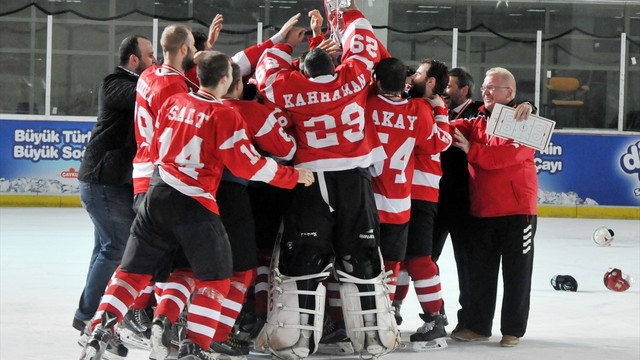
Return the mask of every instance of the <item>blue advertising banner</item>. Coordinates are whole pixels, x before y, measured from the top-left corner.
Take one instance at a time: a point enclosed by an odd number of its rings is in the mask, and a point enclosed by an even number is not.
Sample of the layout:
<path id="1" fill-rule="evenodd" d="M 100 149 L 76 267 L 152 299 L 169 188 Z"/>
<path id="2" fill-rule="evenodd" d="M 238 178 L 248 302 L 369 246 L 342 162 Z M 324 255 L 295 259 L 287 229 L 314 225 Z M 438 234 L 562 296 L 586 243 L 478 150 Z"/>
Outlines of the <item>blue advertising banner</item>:
<path id="1" fill-rule="evenodd" d="M 628 135 L 577 134 L 555 133 L 546 150 L 536 152 L 535 159 L 539 184 L 538 205 L 574 206 L 578 205 L 603 206 L 640 206 L 640 137 Z M 0 120 L 0 195 L 19 194 L 79 195 L 77 173 L 84 150 L 89 140 L 94 122 Z"/>
<path id="2" fill-rule="evenodd" d="M 620 135 L 554 134 L 547 149 L 536 152 L 535 161 L 538 172 L 539 191 L 538 198 L 538 205 L 592 205 L 615 206 L 640 206 L 640 137 Z"/>
<path id="3" fill-rule="evenodd" d="M 77 173 L 86 146 L 89 140 L 94 122 L 39 121 L 0 120 L 0 194 L 38 194 L 61 195 L 79 195 Z"/>

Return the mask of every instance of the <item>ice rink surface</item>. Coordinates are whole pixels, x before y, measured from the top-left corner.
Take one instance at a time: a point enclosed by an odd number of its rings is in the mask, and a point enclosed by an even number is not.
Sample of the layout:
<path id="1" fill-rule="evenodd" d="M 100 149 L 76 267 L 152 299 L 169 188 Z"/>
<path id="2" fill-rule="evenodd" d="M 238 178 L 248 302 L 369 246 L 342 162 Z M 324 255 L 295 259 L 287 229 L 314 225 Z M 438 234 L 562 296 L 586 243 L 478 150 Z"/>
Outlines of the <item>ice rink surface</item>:
<path id="1" fill-rule="evenodd" d="M 640 359 L 640 281 L 623 293 L 612 292 L 603 286 L 603 275 L 609 267 L 617 267 L 637 279 L 640 275 L 640 220 L 619 220 L 540 218 L 535 243 L 535 253 L 531 308 L 527 333 L 516 348 L 501 348 L 498 343 L 501 336 L 499 328 L 500 294 L 490 342 L 462 343 L 448 338 L 448 349 L 427 353 L 394 352 L 384 359 L 515 359 L 519 360 L 604 359 L 611 360 Z M 78 332 L 70 326 L 84 282 L 93 241 L 93 226 L 86 212 L 80 208 L 0 208 L 0 359 L 29 359 L 66 360 L 79 358 L 81 349 L 77 344 Z M 443 295 L 451 323 L 446 330 L 452 330 L 456 322 L 458 288 L 453 255 L 448 241 L 440 260 Z M 414 293 L 412 289 L 401 311 L 404 321 L 400 328 L 405 339 L 422 324 L 417 315 L 420 309 Z M 577 292 L 555 291 L 550 284 L 551 277 L 557 274 L 570 274 L 579 283 Z M 616 232 L 611 247 L 598 247 L 591 240 L 592 231 L 603 224 Z M 131 350 L 127 358 L 133 360 L 148 359 L 148 354 L 139 350 Z M 250 359 L 268 359 L 252 355 Z M 328 357 L 312 356 L 319 359 Z"/>

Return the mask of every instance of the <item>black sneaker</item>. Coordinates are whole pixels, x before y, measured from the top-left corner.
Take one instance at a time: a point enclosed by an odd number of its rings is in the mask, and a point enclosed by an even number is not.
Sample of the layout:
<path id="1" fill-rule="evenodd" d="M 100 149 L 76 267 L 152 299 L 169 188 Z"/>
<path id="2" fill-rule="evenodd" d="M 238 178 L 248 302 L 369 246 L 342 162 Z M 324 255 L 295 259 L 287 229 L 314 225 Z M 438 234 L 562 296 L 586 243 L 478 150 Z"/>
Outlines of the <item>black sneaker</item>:
<path id="1" fill-rule="evenodd" d="M 250 349 L 249 342 L 238 339 L 232 334 L 229 334 L 227 340 L 223 341 L 212 341 L 210 345 L 209 351 L 221 354 L 225 354 L 233 357 L 237 359 L 244 358 L 249 354 Z"/>
<path id="2" fill-rule="evenodd" d="M 174 347 L 172 345 L 172 325 L 168 318 L 163 315 L 158 315 L 153 321 L 151 329 L 151 344 L 156 357 L 159 359 L 166 359 Z"/>
<path id="3" fill-rule="evenodd" d="M 220 354 L 213 352 L 209 350 L 205 350 L 201 347 L 188 339 L 185 339 L 180 347 L 178 354 L 178 360 L 217 360 L 221 359 Z"/>

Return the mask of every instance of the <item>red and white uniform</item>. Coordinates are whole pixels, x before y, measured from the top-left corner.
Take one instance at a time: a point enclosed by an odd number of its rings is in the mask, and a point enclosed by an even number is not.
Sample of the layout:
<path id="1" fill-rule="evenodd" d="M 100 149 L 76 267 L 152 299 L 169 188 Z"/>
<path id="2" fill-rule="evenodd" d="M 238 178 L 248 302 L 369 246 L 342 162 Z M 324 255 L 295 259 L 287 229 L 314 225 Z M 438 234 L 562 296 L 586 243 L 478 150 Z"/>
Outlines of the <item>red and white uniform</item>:
<path id="1" fill-rule="evenodd" d="M 241 74 L 243 77 L 251 75 L 254 71 L 258 61 L 265 50 L 272 47 L 276 43 L 281 42 L 285 39 L 275 36 L 257 45 L 254 45 L 233 55 L 230 60 L 236 63 L 240 66 Z M 197 66 L 195 66 L 185 72 L 185 76 L 194 83 L 199 85 L 199 81 L 197 77 Z"/>
<path id="2" fill-rule="evenodd" d="M 156 163 L 159 167 L 159 173 L 164 182 L 184 194 L 192 197 L 212 212 L 219 214 L 215 196 L 222 173 L 225 166 L 235 175 L 246 179 L 265 182 L 279 187 L 292 188 L 297 184 L 298 174 L 295 169 L 277 164 L 274 160 L 260 156 L 250 141 L 245 123 L 235 110 L 225 105 L 208 92 L 201 90 L 197 93 L 177 94 L 169 98 L 160 109 L 150 150 L 151 158 L 158 159 Z"/>
<path id="3" fill-rule="evenodd" d="M 137 84 L 136 95 L 135 124 L 135 131 L 137 146 L 137 153 L 133 160 L 133 176 L 134 194 L 145 193 L 148 189 L 151 176 L 153 172 L 153 161 L 149 153 L 149 148 L 154 132 L 154 124 L 160 109 L 166 99 L 175 94 L 182 93 L 188 93 L 190 89 L 197 90 L 197 86 L 190 81 L 174 67 L 166 64 L 160 66 L 153 66 L 147 69 L 141 74 Z"/>
<path id="4" fill-rule="evenodd" d="M 290 112 L 293 122 L 293 130 L 298 146 L 294 161 L 297 166 L 305 167 L 313 171 L 337 171 L 361 167 L 365 168 L 385 158 L 385 154 L 374 130 L 365 125 L 365 109 L 373 69 L 381 57 L 381 52 L 370 24 L 359 11 L 350 11 L 343 14 L 345 29 L 342 41 L 344 50 L 341 64 L 333 75 L 325 75 L 310 79 L 292 68 L 291 57 L 292 47 L 287 44 L 278 44 L 264 53 L 257 67 L 256 74 L 259 90 L 263 92 L 267 99 Z"/>
<path id="5" fill-rule="evenodd" d="M 410 217 L 412 180 L 414 175 L 414 148 L 424 154 L 438 154 L 446 149 L 451 145 L 452 139 L 448 132 L 448 124 L 444 123 L 440 127 L 436 125 L 432 109 L 423 99 L 404 99 L 400 101 L 393 101 L 381 95 L 369 97 L 366 110 L 367 120 L 375 124 L 380 140 L 388 157 L 383 163 L 376 164 L 374 168 L 373 189 L 381 223 L 403 224 L 409 221 Z"/>
<path id="6" fill-rule="evenodd" d="M 246 123 L 249 131 L 249 136 L 252 141 L 259 149 L 285 161 L 291 160 L 295 153 L 297 147 L 294 139 L 284 131 L 283 127 L 289 126 L 291 122 L 289 114 L 282 109 L 277 107 L 271 103 L 264 104 L 254 101 L 232 99 L 224 98 L 223 103 L 237 110 L 240 114 Z"/>
<path id="7" fill-rule="evenodd" d="M 415 153 L 415 164 L 414 175 L 412 185 L 411 198 L 417 200 L 428 201 L 438 203 L 439 183 L 443 173 L 442 172 L 440 160 L 440 153 L 435 154 L 417 149 Z M 433 111 L 438 129 L 437 136 L 443 138 L 448 137 L 451 144 L 451 135 L 449 134 L 448 111 L 445 107 L 436 107 Z M 419 99 L 425 102 L 427 100 Z M 430 108 L 431 106 L 427 103 Z"/>

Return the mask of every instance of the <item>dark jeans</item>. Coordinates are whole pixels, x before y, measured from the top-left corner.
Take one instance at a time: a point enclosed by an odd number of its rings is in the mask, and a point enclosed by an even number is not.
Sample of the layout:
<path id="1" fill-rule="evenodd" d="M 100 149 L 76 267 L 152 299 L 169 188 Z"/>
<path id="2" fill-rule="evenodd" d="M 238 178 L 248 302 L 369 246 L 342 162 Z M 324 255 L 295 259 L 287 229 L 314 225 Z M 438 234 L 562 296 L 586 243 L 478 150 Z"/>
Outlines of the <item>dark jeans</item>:
<path id="1" fill-rule="evenodd" d="M 80 181 L 80 192 L 81 202 L 94 224 L 94 246 L 91 257 L 85 286 L 80 298 L 78 308 L 75 314 L 76 318 L 82 320 L 90 320 L 98 308 L 100 300 L 111 277 L 120 263 L 128 238 L 131 225 L 135 217 L 133 209 L 133 186 L 115 186 L 90 183 Z"/>

